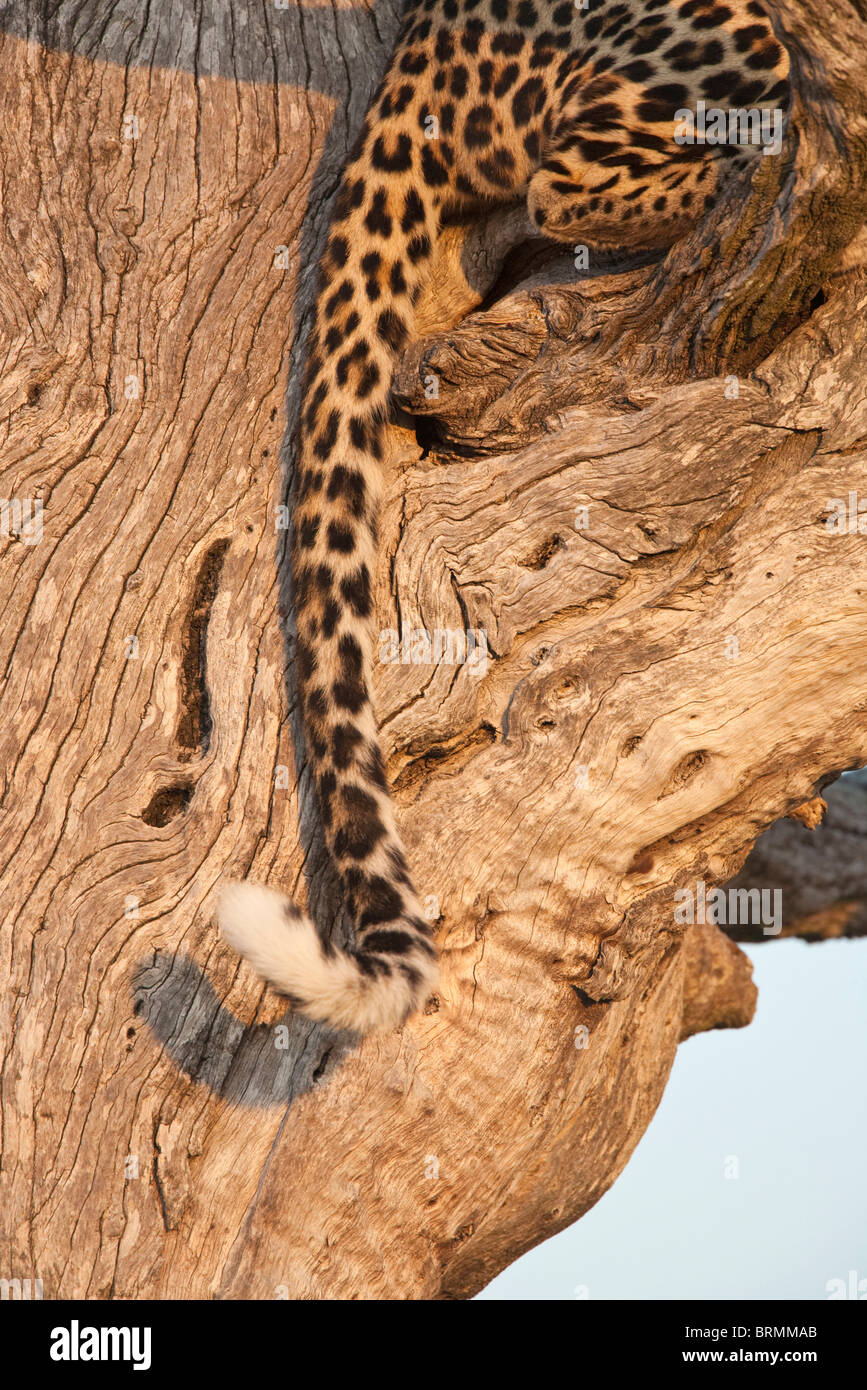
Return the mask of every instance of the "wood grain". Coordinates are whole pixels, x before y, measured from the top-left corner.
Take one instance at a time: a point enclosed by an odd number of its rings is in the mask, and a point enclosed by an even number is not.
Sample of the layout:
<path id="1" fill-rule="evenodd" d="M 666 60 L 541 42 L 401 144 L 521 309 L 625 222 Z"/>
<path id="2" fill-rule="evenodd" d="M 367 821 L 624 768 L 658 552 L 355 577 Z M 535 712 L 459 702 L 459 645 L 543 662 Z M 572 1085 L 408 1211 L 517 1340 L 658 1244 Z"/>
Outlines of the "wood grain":
<path id="1" fill-rule="evenodd" d="M 3 148 L 0 277 L 3 498 L 42 500 L 42 541 L 2 537 L 2 816 L 0 1277 L 42 1278 L 46 1298 L 468 1298 L 522 1251 L 580 1217 L 616 1179 L 652 1117 L 683 1035 L 749 1021 L 755 999 L 746 959 L 718 932 L 676 922 L 674 892 L 699 880 L 725 884 L 765 827 L 815 794 L 841 769 L 867 763 L 867 537 L 828 530 L 829 499 L 867 496 L 867 307 L 863 66 L 867 20 L 852 7 L 780 3 L 802 93 L 786 149 L 662 262 L 614 266 L 579 283 L 561 257 L 541 256 L 512 215 L 449 241 L 426 323 L 444 327 L 403 362 L 396 388 L 431 431 L 423 449 L 408 415 L 392 431 L 377 608 L 382 629 L 485 630 L 487 665 L 381 664 L 376 695 L 412 868 L 440 918 L 444 987 L 425 1015 L 361 1045 L 292 1017 L 217 940 L 212 913 L 219 883 L 246 875 L 289 889 L 329 927 L 337 906 L 295 724 L 292 618 L 283 565 L 298 355 L 335 179 L 397 24 L 391 7 L 274 9 L 232 0 L 207 17 L 176 0 L 65 3 L 0 11 Z M 441 378 L 435 403 L 419 387 L 422 358 Z"/>

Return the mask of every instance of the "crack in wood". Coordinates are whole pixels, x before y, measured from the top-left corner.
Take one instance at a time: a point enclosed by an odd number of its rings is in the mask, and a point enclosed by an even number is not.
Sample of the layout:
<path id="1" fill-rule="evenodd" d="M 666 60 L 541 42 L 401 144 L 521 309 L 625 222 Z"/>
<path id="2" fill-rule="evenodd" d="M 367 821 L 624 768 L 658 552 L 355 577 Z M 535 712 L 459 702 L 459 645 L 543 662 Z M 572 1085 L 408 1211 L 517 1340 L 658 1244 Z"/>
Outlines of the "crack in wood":
<path id="1" fill-rule="evenodd" d="M 185 626 L 182 661 L 179 679 L 183 712 L 179 720 L 175 738 L 181 750 L 181 761 L 189 760 L 193 754 L 206 752 L 209 746 L 212 724 L 209 693 L 207 688 L 206 645 L 210 613 L 218 588 L 223 564 L 230 542 L 227 538 L 215 542 L 206 552 L 196 577 Z"/>

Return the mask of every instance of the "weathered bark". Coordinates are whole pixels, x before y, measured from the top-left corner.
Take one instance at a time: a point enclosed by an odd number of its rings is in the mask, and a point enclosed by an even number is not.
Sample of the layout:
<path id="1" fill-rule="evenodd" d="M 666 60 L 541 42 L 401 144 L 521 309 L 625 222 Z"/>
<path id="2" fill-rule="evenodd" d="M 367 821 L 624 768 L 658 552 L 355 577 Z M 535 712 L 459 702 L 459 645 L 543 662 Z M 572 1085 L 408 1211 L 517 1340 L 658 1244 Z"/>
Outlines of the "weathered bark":
<path id="1" fill-rule="evenodd" d="M 248 876 L 290 888 L 327 924 L 337 906 L 297 737 L 281 505 L 288 495 L 279 446 L 297 405 L 293 329 L 303 328 L 335 177 L 396 25 L 392 8 L 276 10 L 233 0 L 195 26 L 182 0 L 31 4 L 1 11 L 4 151 L 1 268 L 5 498 L 43 498 L 42 542 L 4 542 L 3 645 L 2 1242 L 0 1276 L 42 1278 L 46 1297 L 467 1298 L 521 1252 L 583 1214 L 615 1180 L 653 1115 L 682 1036 L 749 1021 L 755 999 L 747 960 L 721 932 L 675 921 L 675 889 L 736 874 L 759 833 L 847 768 L 866 763 L 867 537 L 828 530 L 828 501 L 867 491 L 864 8 L 780 0 L 800 94 L 788 143 L 667 258 L 584 279 L 537 243 L 520 249 L 520 214 L 450 241 L 424 323 L 429 330 L 491 293 L 491 306 L 409 354 L 397 380 L 403 401 L 430 421 L 423 452 L 410 428 L 394 427 L 377 602 L 382 629 L 485 629 L 491 654 L 483 674 L 464 666 L 382 665 L 376 691 L 409 857 L 442 916 L 443 987 L 426 1014 L 361 1046 L 287 1015 L 214 935 L 214 892 L 224 878 Z M 438 377 L 439 397 L 428 401 L 418 374 Z"/>

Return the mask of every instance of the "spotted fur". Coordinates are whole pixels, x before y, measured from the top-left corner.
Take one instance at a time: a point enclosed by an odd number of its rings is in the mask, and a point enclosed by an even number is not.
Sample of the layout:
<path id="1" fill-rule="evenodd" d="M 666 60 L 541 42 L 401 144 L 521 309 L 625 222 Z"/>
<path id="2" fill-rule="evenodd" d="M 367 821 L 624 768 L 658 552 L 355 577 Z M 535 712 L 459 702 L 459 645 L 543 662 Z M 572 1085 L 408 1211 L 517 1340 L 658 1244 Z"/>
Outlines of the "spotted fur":
<path id="1" fill-rule="evenodd" d="M 538 228 L 556 241 L 602 247 L 665 248 L 692 226 L 713 203 L 727 166 L 756 154 L 756 148 L 674 143 L 674 111 L 704 102 L 720 108 L 781 108 L 787 101 L 788 58 L 757 0 L 591 0 L 584 11 L 569 0 L 409 0 L 392 61 L 378 90 L 343 178 L 321 267 L 315 319 L 308 346 L 292 551 L 298 629 L 297 668 L 307 742 L 325 834 L 357 929 L 351 953 L 322 944 L 309 918 L 278 894 L 254 884 L 233 885 L 223 895 L 220 917 L 225 938 L 307 1016 L 359 1030 L 398 1025 L 423 1003 L 436 983 L 436 951 L 411 878 L 396 827 L 371 699 L 372 594 L 383 441 L 394 362 L 414 333 L 414 315 L 444 213 L 524 199 Z"/>

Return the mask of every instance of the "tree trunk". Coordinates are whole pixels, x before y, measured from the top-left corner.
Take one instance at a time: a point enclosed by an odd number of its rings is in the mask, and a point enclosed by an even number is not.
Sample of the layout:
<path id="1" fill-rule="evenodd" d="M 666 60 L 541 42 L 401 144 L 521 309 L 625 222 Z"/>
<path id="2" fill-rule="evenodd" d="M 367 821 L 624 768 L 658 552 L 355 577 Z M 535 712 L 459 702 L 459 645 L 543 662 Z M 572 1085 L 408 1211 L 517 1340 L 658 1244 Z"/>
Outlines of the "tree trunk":
<path id="1" fill-rule="evenodd" d="M 867 496 L 865 6 L 774 0 L 795 64 L 797 103 L 782 157 L 768 159 L 666 257 L 578 274 L 568 256 L 525 241 L 519 212 L 449 238 L 424 322 L 433 332 L 487 295 L 487 308 L 409 351 L 395 383 L 404 404 L 426 420 L 420 447 L 407 416 L 393 428 L 377 611 L 382 629 L 486 633 L 485 661 L 381 664 L 376 696 L 408 854 L 442 932 L 441 992 L 404 1030 L 356 1041 L 293 1017 L 216 938 L 215 891 L 230 876 L 286 887 L 329 925 L 337 904 L 295 724 L 291 616 L 282 582 L 299 342 L 337 174 L 397 28 L 395 9 L 223 7 L 37 0 L 0 11 L 3 87 L 2 250 L 4 480 L 10 535 L 3 538 L 3 704 L 2 1277 L 42 1278 L 45 1297 L 468 1298 L 522 1252 L 581 1216 L 615 1180 L 654 1114 L 681 1038 L 699 1029 L 748 1023 L 755 1001 L 748 960 L 717 926 L 680 920 L 674 892 L 728 881 L 763 829 L 867 758 L 867 542 L 856 511 Z"/>
<path id="2" fill-rule="evenodd" d="M 770 887 L 780 893 L 783 909 L 780 936 L 801 938 L 809 942 L 867 936 L 867 772 L 863 771 L 838 781 L 820 802 L 822 821 L 819 829 L 797 817 L 777 822 L 762 836 L 729 887 L 749 891 Z M 750 923 L 735 923 L 726 929 L 733 940 L 759 942 L 770 938 Z"/>

